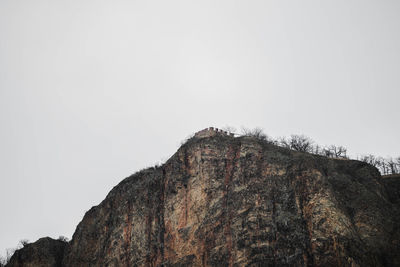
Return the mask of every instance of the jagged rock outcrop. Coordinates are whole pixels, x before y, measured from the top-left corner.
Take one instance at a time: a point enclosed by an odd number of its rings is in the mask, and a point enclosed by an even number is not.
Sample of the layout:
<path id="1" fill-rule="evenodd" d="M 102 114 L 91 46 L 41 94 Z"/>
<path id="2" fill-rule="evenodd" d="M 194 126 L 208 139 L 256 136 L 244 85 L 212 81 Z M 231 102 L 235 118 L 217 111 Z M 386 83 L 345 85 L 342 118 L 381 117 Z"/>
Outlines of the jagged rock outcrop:
<path id="1" fill-rule="evenodd" d="M 377 169 L 365 163 L 351 160 L 337 160 L 289 150 L 249 137 L 215 136 L 204 138 L 192 138 L 184 145 L 162 166 L 145 170 L 128 177 L 115 187 L 99 205 L 89 210 L 77 227 L 72 239 L 64 251 L 63 266 L 396 266 L 400 266 L 399 231 L 399 206 Z M 399 180 L 392 180 L 397 185 Z"/>
<path id="2" fill-rule="evenodd" d="M 7 266 L 24 267 L 54 267 L 61 266 L 63 257 L 64 250 L 67 242 L 59 240 L 55 240 L 49 237 L 45 237 L 38 240 L 36 242 L 25 245 L 24 247 L 16 251 L 11 258 Z"/>

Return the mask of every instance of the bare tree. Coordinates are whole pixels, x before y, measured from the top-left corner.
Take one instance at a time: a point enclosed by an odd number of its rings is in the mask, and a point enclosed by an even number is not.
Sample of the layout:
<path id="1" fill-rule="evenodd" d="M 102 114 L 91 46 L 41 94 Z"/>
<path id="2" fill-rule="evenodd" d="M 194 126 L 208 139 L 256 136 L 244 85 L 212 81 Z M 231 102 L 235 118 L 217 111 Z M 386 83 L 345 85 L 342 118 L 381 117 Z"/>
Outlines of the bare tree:
<path id="1" fill-rule="evenodd" d="M 241 130 L 241 135 L 246 136 L 250 135 L 251 131 L 250 129 L 243 126 L 242 125 L 240 132 Z"/>
<path id="2" fill-rule="evenodd" d="M 315 149 L 313 145 L 314 142 L 309 138 L 303 135 L 292 135 L 288 138 L 284 137 L 279 138 L 277 142 L 278 145 L 282 147 L 298 151 L 311 153 L 315 152 Z M 319 147 L 318 145 L 318 149 L 319 151 Z"/>
<path id="3" fill-rule="evenodd" d="M 377 168 L 379 168 L 379 166 L 380 162 L 378 158 L 373 155 L 369 154 L 371 155 L 366 155 L 361 157 L 360 160 L 361 161 L 365 162 Z"/>
<path id="4" fill-rule="evenodd" d="M 399 174 L 400 172 L 400 157 L 396 158 L 394 160 L 396 168 L 396 174 Z"/>
<path id="5" fill-rule="evenodd" d="M 333 153 L 329 148 L 325 147 L 324 147 L 322 151 L 322 155 L 328 157 L 332 158 L 333 157 Z"/>
<path id="6" fill-rule="evenodd" d="M 313 149 L 312 153 L 318 155 L 322 155 L 323 150 L 317 143 L 314 147 L 313 145 Z"/>
<path id="7" fill-rule="evenodd" d="M 331 146 L 324 148 L 324 154 L 329 157 L 338 158 L 347 158 L 347 150 L 345 147 L 341 146 L 331 145 Z"/>
<path id="8" fill-rule="evenodd" d="M 266 135 L 261 128 L 247 129 L 249 128 L 242 127 L 241 131 L 243 136 L 251 136 L 288 149 L 320 155 L 332 158 L 341 158 L 348 159 L 347 153 L 347 149 L 343 146 L 332 145 L 325 147 L 319 145 L 314 143 L 313 140 L 303 135 L 292 135 L 288 138 L 286 137 L 282 137 L 278 139 L 273 139 Z M 400 173 L 400 157 L 394 158 L 387 158 L 387 159 L 369 154 L 362 156 L 359 160 L 367 163 L 377 168 L 380 172 L 383 175 Z M 229 126 L 224 129 L 230 130 Z"/>
<path id="9" fill-rule="evenodd" d="M 303 135 L 291 135 L 289 142 L 290 148 L 297 151 L 306 152 L 312 152 L 313 148 L 313 144 L 314 142 L 309 138 Z"/>
<path id="10" fill-rule="evenodd" d="M 400 158 L 392 159 L 394 158 L 388 158 L 386 159 L 381 157 L 377 157 L 373 155 L 368 155 L 361 157 L 361 159 L 360 160 L 368 163 L 379 169 L 382 175 L 396 174 L 400 172 Z"/>
<path id="11" fill-rule="evenodd" d="M 254 137 L 258 139 L 266 141 L 270 140 L 266 134 L 264 133 L 262 128 L 257 127 L 253 129 L 249 129 L 244 127 L 242 127 L 241 131 L 243 136 L 247 136 Z"/>
<path id="12" fill-rule="evenodd" d="M 385 160 L 388 170 L 389 174 L 397 174 L 399 172 L 398 165 L 394 159 L 393 158 L 389 158 Z"/>
<path id="13" fill-rule="evenodd" d="M 278 140 L 278 145 L 285 148 L 290 149 L 291 149 L 290 143 L 290 139 L 289 141 L 286 137 L 280 137 Z"/>

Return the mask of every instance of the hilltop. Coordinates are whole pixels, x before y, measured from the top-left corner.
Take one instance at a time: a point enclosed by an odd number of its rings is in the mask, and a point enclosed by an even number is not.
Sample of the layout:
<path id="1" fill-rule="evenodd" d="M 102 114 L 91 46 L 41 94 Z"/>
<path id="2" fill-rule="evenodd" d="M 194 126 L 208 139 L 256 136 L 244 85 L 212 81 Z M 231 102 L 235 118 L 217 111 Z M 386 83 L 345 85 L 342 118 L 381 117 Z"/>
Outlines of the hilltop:
<path id="1" fill-rule="evenodd" d="M 60 250 L 50 251 L 48 244 L 57 240 L 38 241 L 30 245 L 30 250 L 23 248 L 12 257 L 9 266 L 26 266 L 39 262 L 44 266 L 396 266 L 400 266 L 400 235 L 399 176 L 383 178 L 375 167 L 360 161 L 344 159 L 339 160 L 283 148 L 254 137 L 235 137 L 229 133 L 209 134 L 204 132 L 191 138 L 163 165 L 146 169 L 126 178 L 113 188 L 102 202 L 88 211 L 77 227 L 71 241 L 59 246 Z M 61 249 L 62 259 L 54 263 L 55 253 L 59 256 Z M 32 259 L 32 250 L 38 251 Z"/>

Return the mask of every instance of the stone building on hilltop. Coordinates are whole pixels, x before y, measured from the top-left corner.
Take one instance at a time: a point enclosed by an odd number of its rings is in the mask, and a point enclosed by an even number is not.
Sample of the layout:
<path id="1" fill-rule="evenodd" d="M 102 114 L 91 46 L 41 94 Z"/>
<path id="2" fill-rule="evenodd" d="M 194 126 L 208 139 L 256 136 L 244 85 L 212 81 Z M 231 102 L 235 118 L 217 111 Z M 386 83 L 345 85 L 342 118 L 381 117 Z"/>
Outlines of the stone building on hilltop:
<path id="1" fill-rule="evenodd" d="M 215 136 L 219 135 L 224 136 L 229 136 L 234 137 L 234 133 L 231 133 L 227 131 L 224 131 L 224 130 L 212 127 L 209 127 L 195 133 L 194 137 L 199 138 L 203 138 Z"/>

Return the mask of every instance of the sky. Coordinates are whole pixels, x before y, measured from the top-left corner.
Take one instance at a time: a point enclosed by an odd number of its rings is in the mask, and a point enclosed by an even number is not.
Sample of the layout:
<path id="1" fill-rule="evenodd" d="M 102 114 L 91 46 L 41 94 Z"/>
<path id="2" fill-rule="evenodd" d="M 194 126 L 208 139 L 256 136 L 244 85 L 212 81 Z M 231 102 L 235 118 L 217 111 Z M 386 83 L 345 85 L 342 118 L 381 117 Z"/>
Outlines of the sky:
<path id="1" fill-rule="evenodd" d="M 66 1 L 42 0 L 0 0 L 0 209 L 2 214 L 0 222 L 0 254 L 5 254 L 5 249 L 15 247 L 22 238 L 32 241 L 45 236 L 57 238 L 61 235 L 70 238 L 85 212 L 102 201 L 110 190 L 124 178 L 143 168 L 165 161 L 179 148 L 181 141 L 191 134 L 206 127 L 262 127 L 267 134 L 276 137 L 303 133 L 322 145 L 345 145 L 351 155 L 374 154 L 380 156 L 400 156 L 399 100 L 400 94 L 400 2 L 395 0 L 373 1 L 369 0 L 301 1 L 180 1 L 70 0 Z"/>

